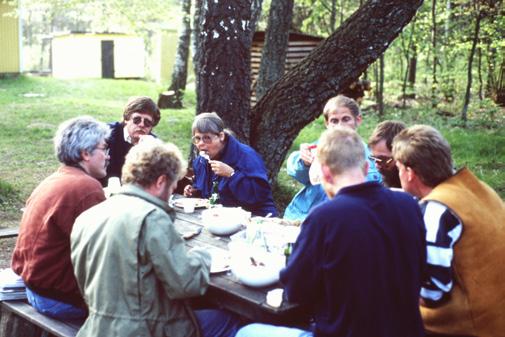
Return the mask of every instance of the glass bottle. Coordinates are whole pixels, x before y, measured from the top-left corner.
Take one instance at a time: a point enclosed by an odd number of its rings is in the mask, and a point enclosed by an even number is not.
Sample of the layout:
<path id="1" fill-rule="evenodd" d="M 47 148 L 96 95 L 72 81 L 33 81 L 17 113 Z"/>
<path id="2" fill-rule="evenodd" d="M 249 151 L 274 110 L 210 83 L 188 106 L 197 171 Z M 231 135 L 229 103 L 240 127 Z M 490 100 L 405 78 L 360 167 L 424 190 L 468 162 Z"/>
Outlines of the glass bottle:
<path id="1" fill-rule="evenodd" d="M 215 205 L 217 204 L 219 199 L 218 186 L 218 182 L 216 181 L 214 181 L 212 187 L 212 193 L 209 200 L 209 204 L 211 205 Z"/>
<path id="2" fill-rule="evenodd" d="M 288 242 L 284 250 L 285 260 L 285 265 L 289 264 L 288 263 L 288 261 L 292 252 L 292 243 L 290 242 Z"/>

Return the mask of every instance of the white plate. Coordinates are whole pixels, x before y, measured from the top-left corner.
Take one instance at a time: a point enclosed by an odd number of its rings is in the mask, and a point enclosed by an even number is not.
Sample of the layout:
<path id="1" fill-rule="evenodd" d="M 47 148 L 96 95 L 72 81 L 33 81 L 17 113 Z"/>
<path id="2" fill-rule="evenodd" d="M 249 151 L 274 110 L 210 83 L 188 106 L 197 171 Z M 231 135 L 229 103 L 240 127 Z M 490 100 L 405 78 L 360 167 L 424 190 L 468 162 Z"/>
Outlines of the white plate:
<path id="1" fill-rule="evenodd" d="M 209 203 L 208 199 L 198 198 L 177 198 L 172 201 L 173 206 L 180 208 L 184 208 L 184 201 L 189 199 L 193 201 L 196 209 L 200 208 L 204 208 L 208 207 Z"/>

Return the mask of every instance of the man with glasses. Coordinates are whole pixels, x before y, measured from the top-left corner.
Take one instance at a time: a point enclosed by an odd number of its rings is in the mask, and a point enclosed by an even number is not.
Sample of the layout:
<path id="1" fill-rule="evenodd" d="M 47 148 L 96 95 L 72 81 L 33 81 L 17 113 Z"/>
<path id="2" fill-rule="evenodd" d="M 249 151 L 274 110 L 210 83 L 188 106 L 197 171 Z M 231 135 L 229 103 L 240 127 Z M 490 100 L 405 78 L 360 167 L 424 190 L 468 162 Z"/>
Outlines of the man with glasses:
<path id="1" fill-rule="evenodd" d="M 110 132 L 108 125 L 89 117 L 78 117 L 65 122 L 60 125 L 54 139 L 54 145 L 57 158 L 62 164 L 58 170 L 41 182 L 26 202 L 26 207 L 21 221 L 19 234 L 12 258 L 12 268 L 25 282 L 28 301 L 37 311 L 52 317 L 66 319 L 83 319 L 87 313 L 86 307 L 80 292 L 74 275 L 70 258 L 70 235 L 73 224 L 78 215 L 89 208 L 105 200 L 104 192 L 98 180 L 106 175 L 107 147 L 106 140 Z"/>
<path id="2" fill-rule="evenodd" d="M 393 138 L 404 129 L 406 128 L 406 125 L 400 121 L 387 120 L 378 124 L 370 136 L 368 144 L 372 154 L 369 159 L 374 161 L 377 168 L 382 176 L 384 185 L 388 187 L 401 188 L 398 169 L 395 164 L 392 154 L 392 146 Z"/>
<path id="3" fill-rule="evenodd" d="M 318 171 L 318 168 L 310 170 L 314 160 L 317 146 L 317 142 L 310 144 L 304 143 L 300 145 L 300 151 L 295 151 L 288 157 L 287 164 L 287 173 L 304 186 L 295 196 L 286 209 L 283 217 L 290 220 L 303 220 L 313 208 L 322 202 L 328 200 L 327 196 L 320 184 L 314 182 L 315 179 L 311 179 L 309 172 Z M 328 129 L 338 125 L 357 130 L 362 121 L 362 116 L 358 104 L 352 99 L 343 95 L 339 95 L 328 100 L 323 110 L 324 122 L 326 128 Z M 367 178 L 368 181 L 381 181 L 381 176 L 377 171 L 373 160 L 369 160 L 369 168 Z M 370 153 L 365 145 L 367 160 Z M 318 165 L 317 162 L 313 165 Z"/>
<path id="4" fill-rule="evenodd" d="M 122 122 L 118 122 L 110 123 L 111 135 L 108 141 L 110 152 L 110 160 L 107 169 L 107 176 L 101 180 L 102 185 L 106 187 L 109 177 L 121 177 L 121 171 L 125 161 L 125 157 L 129 150 L 140 141 L 141 138 L 147 135 L 154 136 L 151 131 L 159 123 L 160 117 L 160 111 L 155 103 L 151 98 L 143 96 L 130 97 L 124 109 Z"/>

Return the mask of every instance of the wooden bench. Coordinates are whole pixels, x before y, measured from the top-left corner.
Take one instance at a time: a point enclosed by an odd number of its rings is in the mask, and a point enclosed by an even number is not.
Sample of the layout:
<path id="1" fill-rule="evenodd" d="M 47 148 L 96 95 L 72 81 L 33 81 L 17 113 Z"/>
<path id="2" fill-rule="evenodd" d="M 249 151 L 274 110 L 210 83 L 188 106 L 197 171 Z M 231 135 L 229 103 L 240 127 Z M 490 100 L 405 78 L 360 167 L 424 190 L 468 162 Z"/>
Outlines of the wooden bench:
<path id="1" fill-rule="evenodd" d="M 54 319 L 39 313 L 30 305 L 23 301 L 5 301 L 1 302 L 0 321 L 0 337 L 75 337 L 81 325 L 72 321 L 65 321 Z"/>
<path id="2" fill-rule="evenodd" d="M 10 227 L 6 228 L 0 228 L 0 239 L 2 239 L 16 237 L 18 236 L 19 228 L 20 227 Z"/>

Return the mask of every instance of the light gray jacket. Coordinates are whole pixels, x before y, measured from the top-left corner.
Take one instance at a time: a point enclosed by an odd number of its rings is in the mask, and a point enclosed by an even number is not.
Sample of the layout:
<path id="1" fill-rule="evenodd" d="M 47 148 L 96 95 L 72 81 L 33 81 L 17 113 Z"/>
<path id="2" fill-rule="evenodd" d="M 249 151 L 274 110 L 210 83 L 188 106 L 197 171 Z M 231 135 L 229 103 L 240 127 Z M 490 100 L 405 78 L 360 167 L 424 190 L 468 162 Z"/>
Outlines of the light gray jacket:
<path id="1" fill-rule="evenodd" d="M 125 185 L 119 193 L 79 215 L 74 225 L 71 236 L 71 257 L 75 275 L 89 309 L 89 316 L 77 336 L 81 337 L 116 336 L 155 336 L 186 337 L 199 335 L 199 328 L 195 316 L 184 299 L 205 294 L 209 280 L 210 257 L 207 252 L 200 250 L 187 251 L 183 241 L 173 225 L 174 213 L 167 203 L 147 193 L 142 189 L 133 185 Z"/>

